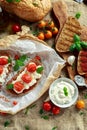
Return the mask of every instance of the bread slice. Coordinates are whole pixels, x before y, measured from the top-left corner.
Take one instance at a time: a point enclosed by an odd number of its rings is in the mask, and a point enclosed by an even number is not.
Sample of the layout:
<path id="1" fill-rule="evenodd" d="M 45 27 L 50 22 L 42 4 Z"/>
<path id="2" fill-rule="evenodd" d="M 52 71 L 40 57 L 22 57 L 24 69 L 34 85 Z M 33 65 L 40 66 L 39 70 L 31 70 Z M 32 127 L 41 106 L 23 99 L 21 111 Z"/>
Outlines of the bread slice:
<path id="1" fill-rule="evenodd" d="M 55 47 L 58 52 L 68 52 L 69 51 L 69 47 L 73 44 L 73 38 L 75 34 L 80 35 L 81 33 L 81 28 L 80 24 L 77 19 L 71 16 L 69 17 L 68 18 L 65 24 L 64 25 L 64 26 L 56 43 L 56 46 Z"/>
<path id="2" fill-rule="evenodd" d="M 11 72 L 12 70 L 12 66 L 11 55 L 8 53 L 4 51 L 1 51 L 0 54 L 0 87 L 2 87 L 5 83 L 7 78 Z M 6 60 L 5 61 L 5 59 L 6 59 Z"/>
<path id="3" fill-rule="evenodd" d="M 42 67 L 42 63 L 40 62 L 41 61 L 35 58 L 33 59 L 31 59 L 25 67 L 24 67 L 20 70 L 19 71 L 16 75 L 13 75 L 15 76 L 11 78 L 6 85 L 6 88 L 5 88 L 8 93 L 15 96 L 21 96 L 29 92 L 36 87 L 42 76 L 42 74 L 43 70 L 42 69 L 41 73 L 37 73 L 36 70 L 33 72 L 29 72 L 27 68 L 28 65 L 34 63 L 35 63 L 38 68 L 39 66 Z M 22 76 L 25 74 L 27 74 L 31 76 L 32 78 L 33 79 L 29 82 L 25 82 L 22 78 Z M 21 90 L 23 91 L 19 91 L 20 88 L 18 88 L 19 87 L 21 86 L 18 86 L 17 89 L 15 89 L 14 84 L 18 82 L 19 82 L 25 87 Z M 14 86 L 12 87 L 10 87 L 10 88 L 7 86 L 12 85 Z M 37 75 L 37 79 L 36 77 Z"/>
<path id="4" fill-rule="evenodd" d="M 79 52 L 78 59 L 77 70 L 80 75 L 84 75 L 87 74 L 87 50 L 83 50 Z"/>

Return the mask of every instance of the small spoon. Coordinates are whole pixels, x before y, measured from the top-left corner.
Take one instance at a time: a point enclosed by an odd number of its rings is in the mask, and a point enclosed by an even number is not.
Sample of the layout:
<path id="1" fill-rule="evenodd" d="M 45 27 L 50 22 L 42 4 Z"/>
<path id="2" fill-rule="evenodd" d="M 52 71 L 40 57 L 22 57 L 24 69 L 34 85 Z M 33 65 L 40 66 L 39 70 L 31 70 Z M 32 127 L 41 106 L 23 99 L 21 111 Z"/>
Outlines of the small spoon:
<path id="1" fill-rule="evenodd" d="M 87 87 L 87 83 L 86 85 L 84 77 L 80 76 L 81 75 L 76 75 L 74 78 L 76 83 L 77 83 L 78 86 L 83 86 Z"/>

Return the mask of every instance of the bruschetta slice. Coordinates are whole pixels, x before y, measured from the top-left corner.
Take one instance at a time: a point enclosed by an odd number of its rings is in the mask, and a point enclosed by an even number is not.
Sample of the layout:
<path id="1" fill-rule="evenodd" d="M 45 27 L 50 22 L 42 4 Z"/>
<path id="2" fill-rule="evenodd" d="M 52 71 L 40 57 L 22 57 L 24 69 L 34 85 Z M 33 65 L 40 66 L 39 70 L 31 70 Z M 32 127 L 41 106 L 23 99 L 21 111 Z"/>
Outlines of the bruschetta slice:
<path id="1" fill-rule="evenodd" d="M 37 85 L 39 80 L 41 79 L 43 71 L 43 66 L 40 60 L 41 59 L 39 59 L 35 57 L 36 58 L 31 59 L 25 67 L 24 67 L 20 70 L 18 72 L 15 76 L 11 78 L 11 80 L 7 83 L 6 88 L 6 89 L 10 94 L 17 95 L 22 95 L 29 92 L 31 90 Z"/>
<path id="2" fill-rule="evenodd" d="M 10 55 L 6 53 L 7 54 L 4 53 L 3 55 L 1 52 L 0 57 L 0 86 L 5 85 L 3 84 L 7 81 L 6 80 L 10 73 L 12 69 L 12 67 L 11 56 Z"/>

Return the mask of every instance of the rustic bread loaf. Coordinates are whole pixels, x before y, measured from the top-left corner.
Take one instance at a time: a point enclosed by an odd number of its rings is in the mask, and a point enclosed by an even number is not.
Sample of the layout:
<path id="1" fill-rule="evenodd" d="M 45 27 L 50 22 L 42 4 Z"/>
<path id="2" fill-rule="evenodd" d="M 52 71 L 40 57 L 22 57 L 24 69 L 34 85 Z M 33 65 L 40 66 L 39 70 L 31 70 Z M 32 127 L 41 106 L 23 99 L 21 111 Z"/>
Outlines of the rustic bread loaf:
<path id="1" fill-rule="evenodd" d="M 6 2 L 6 0 L 1 0 L 0 2 L 0 6 L 5 10 L 10 13 L 14 14 L 23 19 L 28 21 L 33 22 L 40 20 L 50 11 L 51 7 L 51 1 L 49 0 L 22 0 L 19 2 Z"/>

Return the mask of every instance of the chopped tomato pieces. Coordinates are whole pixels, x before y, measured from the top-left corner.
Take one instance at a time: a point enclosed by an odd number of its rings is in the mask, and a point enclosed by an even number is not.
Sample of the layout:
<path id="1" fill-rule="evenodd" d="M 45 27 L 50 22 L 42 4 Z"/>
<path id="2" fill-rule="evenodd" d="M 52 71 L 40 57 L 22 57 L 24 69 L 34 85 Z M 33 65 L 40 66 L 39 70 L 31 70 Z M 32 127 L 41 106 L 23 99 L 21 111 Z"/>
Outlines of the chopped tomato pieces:
<path id="1" fill-rule="evenodd" d="M 40 61 L 41 61 L 41 60 L 40 56 L 36 55 L 35 58 L 36 59 Z"/>
<path id="2" fill-rule="evenodd" d="M 15 55 L 14 59 L 17 60 L 21 57 L 19 55 Z"/>
<path id="3" fill-rule="evenodd" d="M 0 65 L 6 65 L 8 63 L 8 59 L 6 58 L 0 58 Z"/>
<path id="4" fill-rule="evenodd" d="M 3 66 L 0 66 L 0 74 L 2 74 L 3 70 Z"/>
<path id="5" fill-rule="evenodd" d="M 18 103 L 18 102 L 14 100 L 12 103 L 14 104 L 12 105 L 17 105 Z"/>
<path id="6" fill-rule="evenodd" d="M 24 85 L 20 82 L 15 82 L 14 85 L 14 89 L 19 92 L 23 90 L 24 89 Z"/>
<path id="7" fill-rule="evenodd" d="M 27 67 L 27 70 L 30 72 L 35 72 L 36 71 L 36 67 L 37 67 L 35 63 L 33 62 L 31 63 L 29 63 Z"/>
<path id="8" fill-rule="evenodd" d="M 31 82 L 32 78 L 29 74 L 23 74 L 25 75 L 21 75 L 23 76 L 21 77 L 24 82 L 27 83 Z"/>

